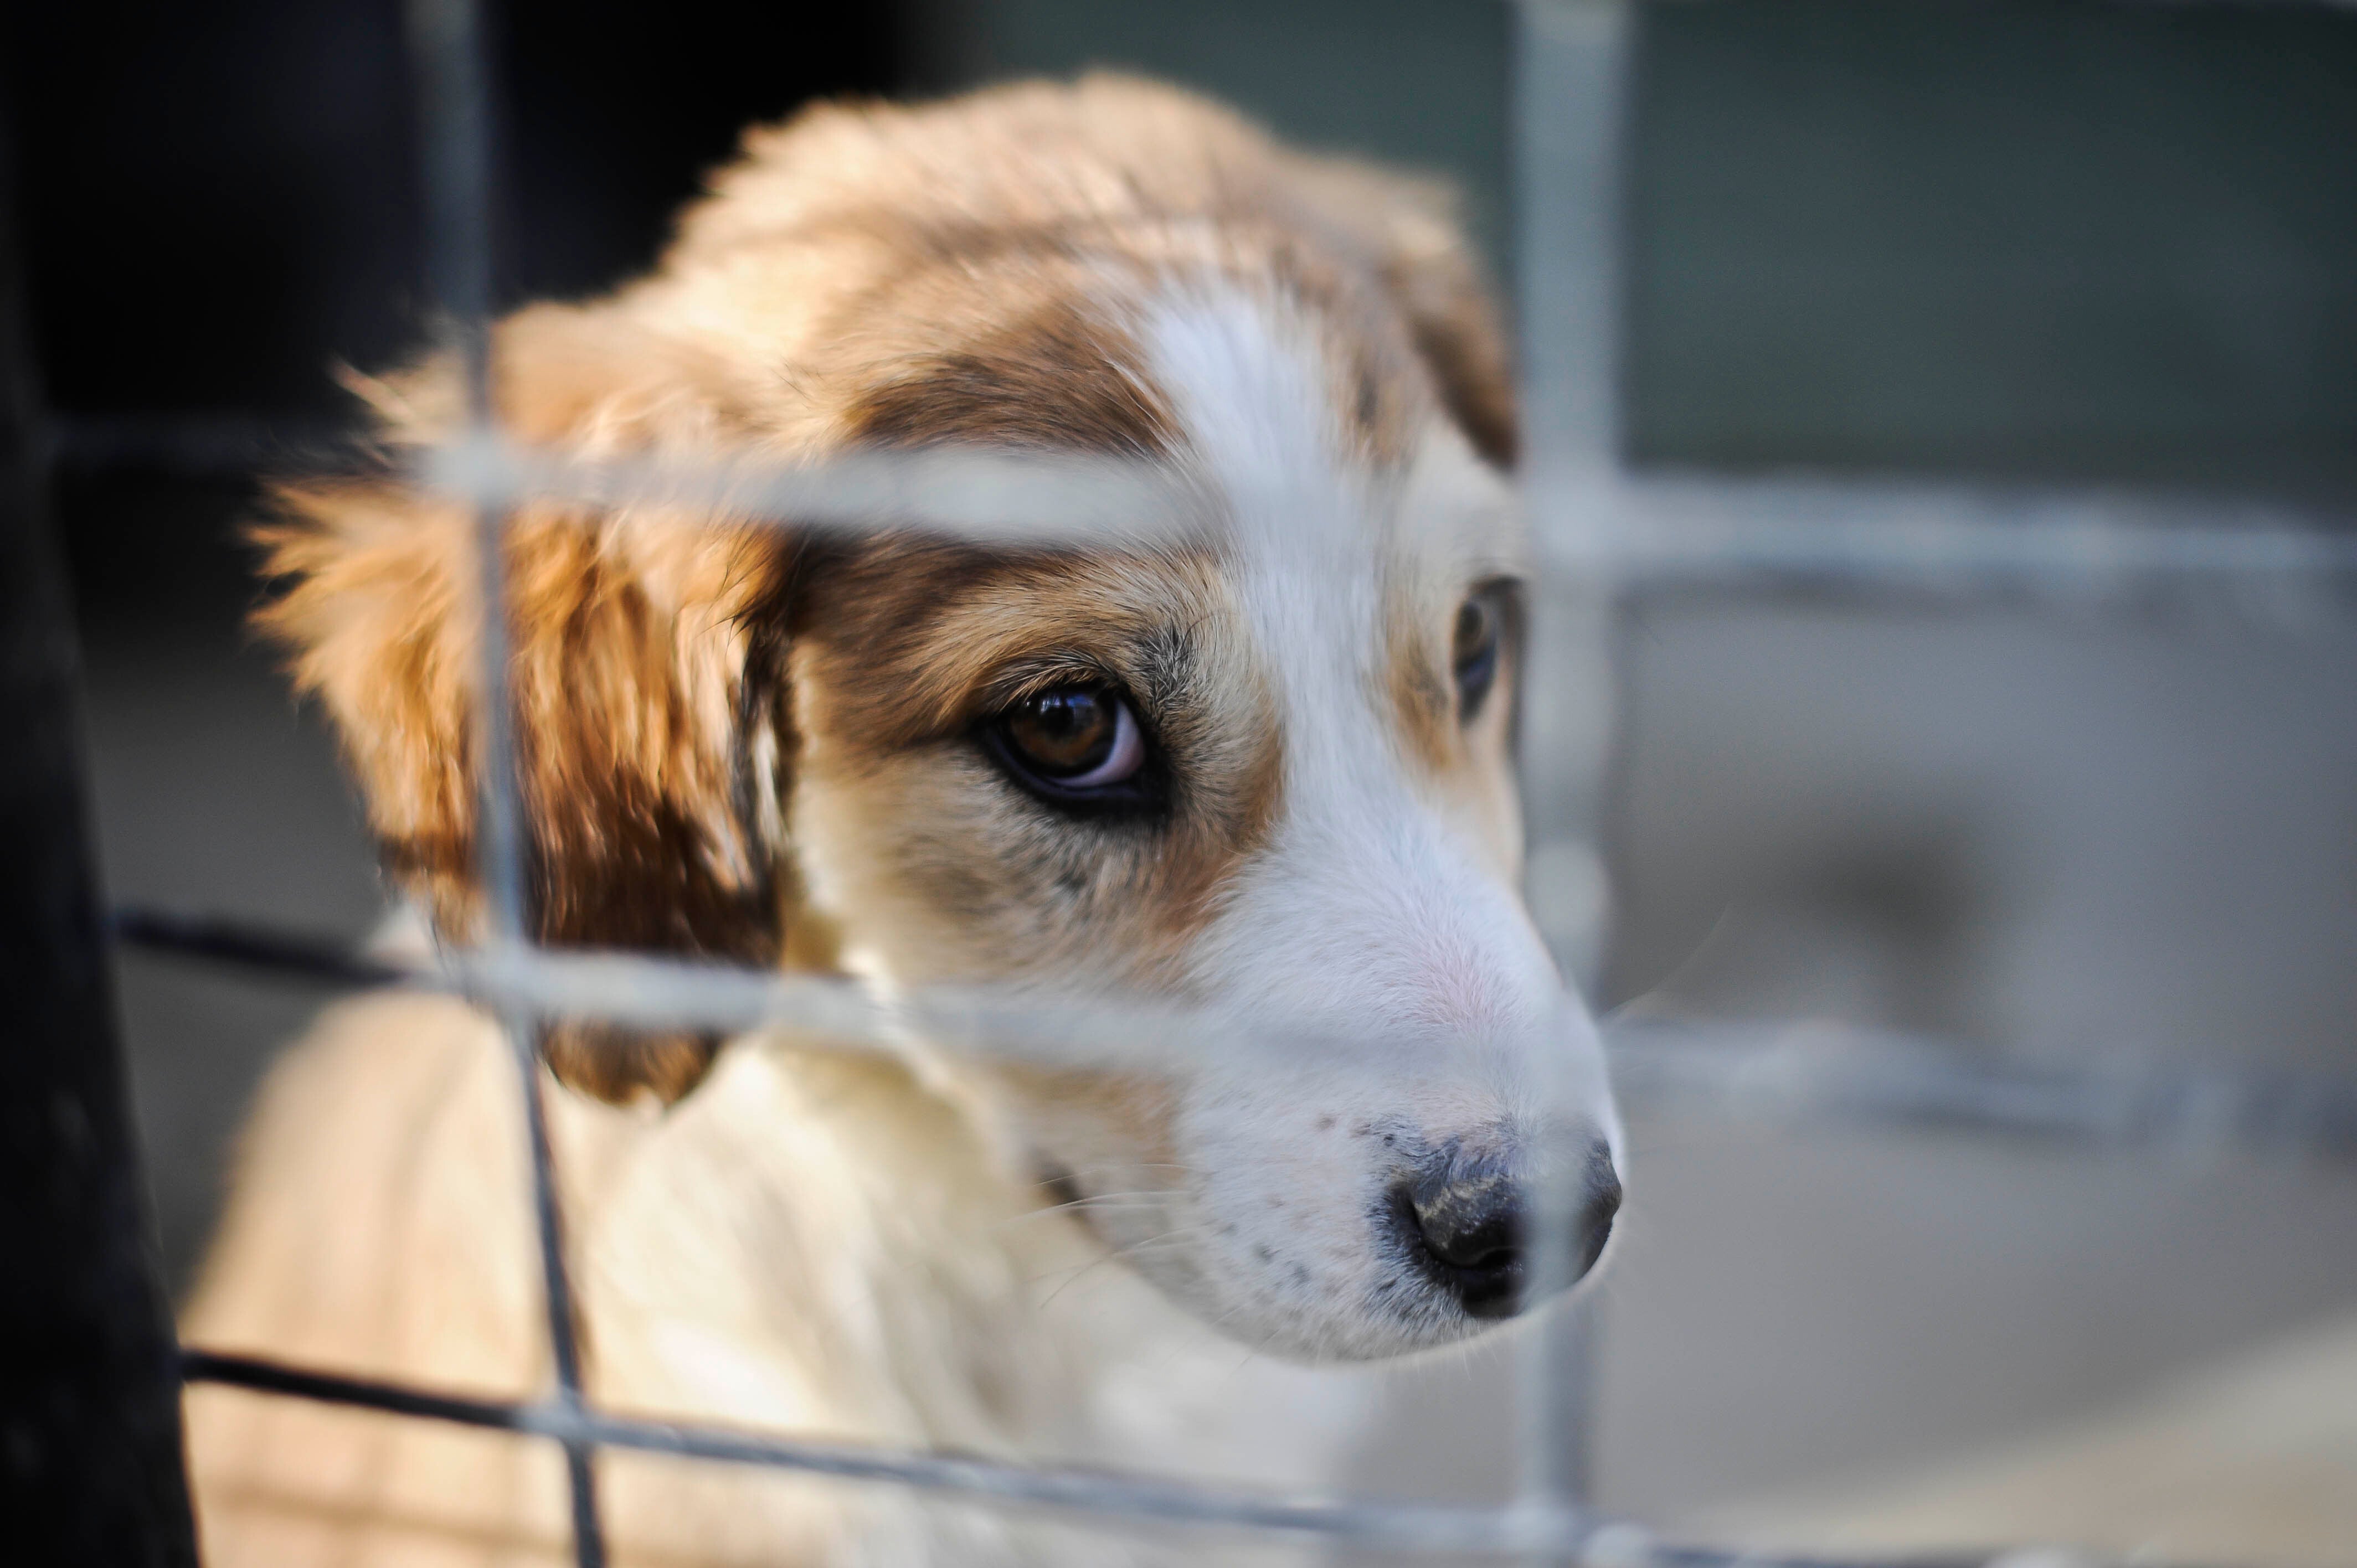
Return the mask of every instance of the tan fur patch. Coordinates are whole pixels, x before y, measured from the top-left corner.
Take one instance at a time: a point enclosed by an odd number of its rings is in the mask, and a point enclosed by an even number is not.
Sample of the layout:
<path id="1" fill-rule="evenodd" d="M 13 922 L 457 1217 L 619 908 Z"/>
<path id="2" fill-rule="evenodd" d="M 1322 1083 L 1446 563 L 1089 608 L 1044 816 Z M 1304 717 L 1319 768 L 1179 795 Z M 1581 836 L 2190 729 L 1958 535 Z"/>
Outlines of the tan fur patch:
<path id="1" fill-rule="evenodd" d="M 781 707 L 759 689 L 747 703 L 744 669 L 775 581 L 774 541 L 697 528 L 669 575 L 684 602 L 667 607 L 651 596 L 643 566 L 649 542 L 577 517 L 533 513 L 511 525 L 510 674 L 528 841 L 527 892 L 535 936 L 558 946 L 628 947 L 766 963 L 777 950 L 769 885 L 775 847 L 753 843 L 737 810 L 743 718 L 777 733 L 789 729 Z M 287 491 L 288 521 L 261 532 L 274 569 L 296 580 L 258 619 L 266 630 L 298 648 L 297 684 L 327 703 L 360 773 L 388 867 L 426 898 L 446 931 L 468 932 L 477 924 L 475 707 L 480 685 L 471 583 L 472 532 L 464 518 L 362 489 Z M 626 1097 L 643 1085 L 668 1098 L 694 1083 L 713 1043 L 687 1036 L 639 1036 L 619 1050 L 610 1031 L 590 1037 L 562 1027 L 551 1035 L 551 1058 L 570 1079 L 606 1097 Z"/>

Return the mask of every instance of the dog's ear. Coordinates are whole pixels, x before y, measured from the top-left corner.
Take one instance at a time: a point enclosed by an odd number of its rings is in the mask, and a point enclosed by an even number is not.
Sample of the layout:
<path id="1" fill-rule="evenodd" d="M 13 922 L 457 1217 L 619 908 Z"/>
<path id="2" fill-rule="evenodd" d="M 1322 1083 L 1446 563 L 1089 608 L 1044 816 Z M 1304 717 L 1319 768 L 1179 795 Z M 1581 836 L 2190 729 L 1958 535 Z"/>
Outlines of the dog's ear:
<path id="1" fill-rule="evenodd" d="M 531 506 L 509 521 L 506 549 L 512 712 L 526 835 L 528 924 L 553 945 L 632 949 L 753 963 L 772 961 L 781 942 L 782 805 L 793 748 L 783 666 L 783 603 L 789 542 L 770 527 Z M 282 591 L 256 615 L 260 628 L 291 650 L 297 685 L 324 703 L 361 784 L 387 866 L 453 937 L 478 928 L 476 707 L 481 677 L 473 522 L 463 508 L 381 481 L 289 486 L 276 521 L 255 531 Z M 708 451 L 737 432 L 725 372 L 598 308 L 537 307 L 501 326 L 494 373 L 502 422 L 518 438 L 598 453 L 630 450 Z M 709 1038 L 567 1026 L 549 1035 L 548 1059 L 562 1079 L 605 1099 L 677 1098 L 700 1079 L 717 1044 Z M 414 441 L 447 425 L 456 390 L 445 368 L 373 389 L 390 442 Z"/>
<path id="2" fill-rule="evenodd" d="M 1480 455 L 1500 468 L 1512 468 L 1519 454 L 1519 424 L 1512 360 L 1487 269 L 1466 240 L 1458 214 L 1458 199 L 1450 186 L 1341 158 L 1305 157 L 1296 159 L 1296 181 L 1320 228 L 1367 263 L 1405 317 L 1445 406 Z"/>

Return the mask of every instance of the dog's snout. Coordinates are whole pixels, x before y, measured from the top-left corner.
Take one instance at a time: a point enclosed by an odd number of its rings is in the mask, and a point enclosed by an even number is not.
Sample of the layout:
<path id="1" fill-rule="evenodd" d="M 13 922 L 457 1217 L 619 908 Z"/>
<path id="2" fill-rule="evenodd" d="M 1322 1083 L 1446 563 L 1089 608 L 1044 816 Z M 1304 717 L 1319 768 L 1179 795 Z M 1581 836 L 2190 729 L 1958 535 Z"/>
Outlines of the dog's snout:
<path id="1" fill-rule="evenodd" d="M 1402 1237 L 1427 1276 L 1456 1298 L 1468 1316 L 1487 1321 L 1512 1317 L 1525 1305 L 1526 1245 L 1531 1203 L 1524 1184 L 1502 1170 L 1466 1165 L 1451 1159 L 1394 1187 L 1392 1209 Z M 1574 1233 L 1567 1238 L 1576 1264 L 1575 1280 L 1590 1271 L 1604 1250 L 1623 1196 L 1609 1149 L 1599 1142 L 1585 1163 Z"/>

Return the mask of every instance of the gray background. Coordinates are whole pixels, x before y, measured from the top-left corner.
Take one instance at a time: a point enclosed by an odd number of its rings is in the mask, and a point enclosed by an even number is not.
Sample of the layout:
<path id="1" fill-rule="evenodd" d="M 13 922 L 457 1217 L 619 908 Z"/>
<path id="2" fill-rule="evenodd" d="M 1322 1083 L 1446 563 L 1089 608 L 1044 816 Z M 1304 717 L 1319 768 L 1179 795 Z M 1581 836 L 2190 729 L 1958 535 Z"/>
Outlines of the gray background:
<path id="1" fill-rule="evenodd" d="M 1633 129 L 1628 393 L 1632 449 L 1649 463 L 2056 476 L 2349 498 L 2357 456 L 2357 17 L 2286 8 L 1815 5 L 1669 5 L 1646 25 Z M 2357 633 L 2344 616 L 2253 624 L 2190 608 L 2066 616 L 1691 602 L 1641 612 L 1626 637 L 1624 766 L 1611 848 L 1620 915 L 1609 993 L 1709 1015 L 1835 1018 L 1933 1029 L 1994 1051 L 2272 1064 L 2357 1076 Z M 2357 1303 L 2357 1177 L 2343 1170 L 2130 1157 L 1695 1122 L 1639 1125 L 1624 1245 L 1600 1293 L 1600 1498 L 1658 1518 L 1760 1487 L 1910 1462 L 2084 1411 L 2199 1357 Z M 1154 70 L 1231 97 L 1293 136 L 1452 172 L 1485 242 L 1505 242 L 1505 16 L 1474 0 L 1338 0 L 1112 6 L 1065 0 L 929 0 L 902 13 L 903 79 L 930 87 L 1104 63 Z M 113 895 L 363 930 L 381 897 L 328 744 L 225 614 L 178 616 L 90 609 L 91 721 L 104 867 Z M 304 1016 L 304 1001 L 132 958 L 123 993 L 167 1254 L 185 1272 L 212 1211 L 224 1141 L 255 1069 Z M 1487 1350 L 1400 1373 L 1361 1467 L 1367 1483 L 1442 1495 L 1498 1496 L 1507 1477 L 1503 1365 Z"/>

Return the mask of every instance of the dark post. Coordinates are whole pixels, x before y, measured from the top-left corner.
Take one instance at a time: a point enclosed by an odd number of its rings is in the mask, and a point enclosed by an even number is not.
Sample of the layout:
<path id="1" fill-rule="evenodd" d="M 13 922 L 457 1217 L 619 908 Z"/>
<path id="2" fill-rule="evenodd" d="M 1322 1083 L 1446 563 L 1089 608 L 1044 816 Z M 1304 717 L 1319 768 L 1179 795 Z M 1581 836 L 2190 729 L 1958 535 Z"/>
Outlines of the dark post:
<path id="1" fill-rule="evenodd" d="M 90 847 L 77 703 L 76 642 L 59 560 L 45 518 L 43 457 L 7 146 L 0 145 L 0 1555 L 14 1563 L 191 1568 L 197 1560 L 182 1460 L 177 1350 L 158 1272 L 130 1112 Z"/>

